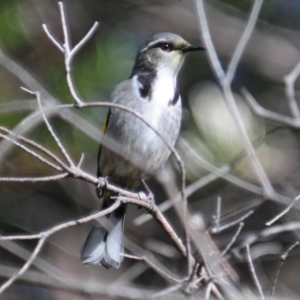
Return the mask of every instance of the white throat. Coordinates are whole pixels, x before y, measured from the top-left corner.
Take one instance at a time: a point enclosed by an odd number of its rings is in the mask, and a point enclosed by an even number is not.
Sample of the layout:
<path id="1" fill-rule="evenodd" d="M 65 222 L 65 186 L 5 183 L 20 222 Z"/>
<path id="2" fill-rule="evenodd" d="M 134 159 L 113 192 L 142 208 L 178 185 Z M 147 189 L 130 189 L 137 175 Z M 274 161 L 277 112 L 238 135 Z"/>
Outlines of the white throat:
<path id="1" fill-rule="evenodd" d="M 158 69 L 157 74 L 152 87 L 152 92 L 150 101 L 154 103 L 159 104 L 164 106 L 168 105 L 173 98 L 175 93 L 176 87 L 176 81 L 177 73 L 175 73 L 173 69 L 164 67 L 166 68 L 162 68 Z"/>

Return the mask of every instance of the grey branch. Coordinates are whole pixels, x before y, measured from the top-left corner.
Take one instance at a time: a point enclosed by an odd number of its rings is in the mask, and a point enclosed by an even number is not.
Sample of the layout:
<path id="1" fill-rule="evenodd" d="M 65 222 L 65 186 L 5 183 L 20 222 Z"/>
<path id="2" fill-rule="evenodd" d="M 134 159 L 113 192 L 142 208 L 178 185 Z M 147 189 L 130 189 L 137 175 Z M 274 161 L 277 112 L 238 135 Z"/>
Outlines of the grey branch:
<path id="1" fill-rule="evenodd" d="M 265 299 L 262 288 L 258 279 L 253 263 L 251 256 L 250 249 L 249 245 L 246 245 L 246 251 L 247 261 L 249 266 L 250 272 L 256 286 L 262 300 L 266 300 Z"/>

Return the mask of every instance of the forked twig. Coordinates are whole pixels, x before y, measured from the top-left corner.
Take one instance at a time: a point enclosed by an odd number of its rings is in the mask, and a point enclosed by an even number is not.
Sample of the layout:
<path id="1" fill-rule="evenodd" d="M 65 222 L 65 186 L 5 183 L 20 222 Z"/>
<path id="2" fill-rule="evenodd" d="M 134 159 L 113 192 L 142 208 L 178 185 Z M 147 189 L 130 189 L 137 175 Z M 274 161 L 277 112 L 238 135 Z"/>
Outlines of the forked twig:
<path id="1" fill-rule="evenodd" d="M 74 86 L 71 74 L 71 69 L 72 61 L 77 52 L 81 49 L 84 44 L 89 40 L 96 30 L 99 24 L 100 23 L 96 22 L 94 24 L 88 32 L 72 50 L 70 43 L 70 39 L 67 26 L 66 18 L 64 10 L 63 2 L 58 2 L 61 18 L 62 27 L 63 31 L 64 41 L 63 45 L 60 44 L 50 32 L 46 24 L 43 24 L 43 28 L 47 36 L 58 49 L 64 54 L 65 58 L 66 77 L 68 86 L 71 93 L 79 108 L 83 102 L 77 94 L 76 90 Z"/>

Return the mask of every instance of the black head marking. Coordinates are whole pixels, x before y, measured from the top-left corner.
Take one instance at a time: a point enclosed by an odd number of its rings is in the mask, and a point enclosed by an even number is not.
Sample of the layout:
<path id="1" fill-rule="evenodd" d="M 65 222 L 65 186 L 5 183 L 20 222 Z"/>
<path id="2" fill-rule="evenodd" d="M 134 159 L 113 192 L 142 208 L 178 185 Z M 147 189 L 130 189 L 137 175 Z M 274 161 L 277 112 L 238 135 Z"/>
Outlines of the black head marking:
<path id="1" fill-rule="evenodd" d="M 153 74 L 150 73 L 149 75 L 143 74 L 139 74 L 137 80 L 138 80 L 140 84 L 139 91 L 141 97 L 143 98 L 147 98 L 147 96 L 150 100 L 150 98 L 152 83 L 154 80 Z"/>

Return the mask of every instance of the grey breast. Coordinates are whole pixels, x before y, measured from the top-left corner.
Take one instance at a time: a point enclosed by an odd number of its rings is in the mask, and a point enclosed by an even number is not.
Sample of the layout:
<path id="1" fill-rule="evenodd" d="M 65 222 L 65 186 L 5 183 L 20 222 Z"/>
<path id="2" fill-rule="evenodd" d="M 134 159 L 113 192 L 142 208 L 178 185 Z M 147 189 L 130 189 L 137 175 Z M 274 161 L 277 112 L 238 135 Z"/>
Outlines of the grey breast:
<path id="1" fill-rule="evenodd" d="M 101 155 L 100 166 L 103 175 L 107 175 L 115 173 L 115 176 L 128 176 L 137 177 L 136 181 L 145 173 L 155 173 L 161 168 L 167 159 L 170 153 L 169 149 L 159 136 L 148 126 L 141 120 L 130 113 L 120 109 L 112 108 L 109 123 L 106 134 L 109 138 L 116 141 L 120 147 L 121 153 L 117 154 L 113 154 L 113 149 L 109 150 L 104 148 Z M 163 136 L 167 143 L 173 146 L 179 134 L 181 114 L 181 100 L 175 105 L 156 108 L 150 101 L 140 98 L 133 87 L 132 80 L 129 79 L 118 85 L 113 95 L 113 102 L 126 106 L 134 110 L 140 114 Z"/>

